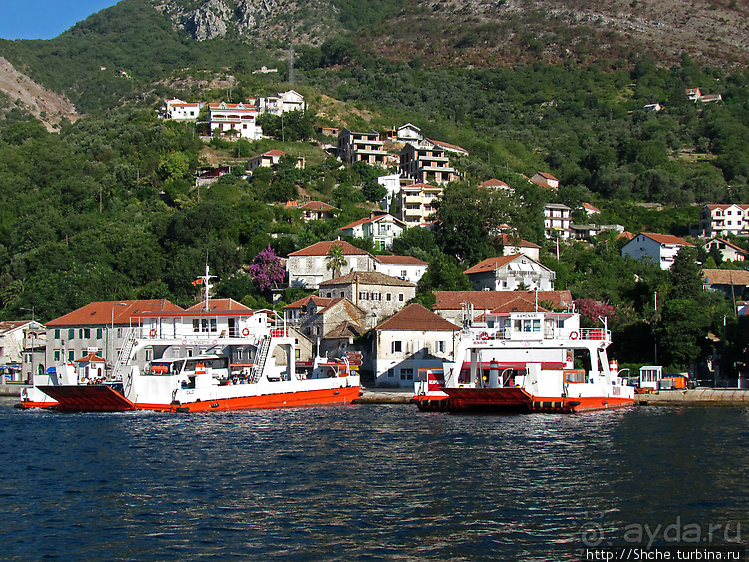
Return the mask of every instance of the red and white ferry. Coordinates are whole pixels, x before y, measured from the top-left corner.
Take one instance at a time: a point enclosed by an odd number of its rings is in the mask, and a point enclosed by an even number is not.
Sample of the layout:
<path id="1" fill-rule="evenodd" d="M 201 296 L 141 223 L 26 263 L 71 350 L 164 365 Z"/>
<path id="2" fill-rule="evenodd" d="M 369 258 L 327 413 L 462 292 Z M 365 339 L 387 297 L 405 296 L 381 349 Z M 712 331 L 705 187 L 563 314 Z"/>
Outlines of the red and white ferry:
<path id="1" fill-rule="evenodd" d="M 21 395 L 20 408 L 44 407 L 67 411 L 106 411 L 151 410 L 170 412 L 185 412 L 307 406 L 350 403 L 360 396 L 360 378 L 345 359 L 331 360 L 316 357 L 311 364 L 297 363 L 295 336 L 285 325 L 273 325 L 269 318 L 270 311 L 255 311 L 234 303 L 230 309 L 216 305 L 217 301 L 208 299 L 209 275 L 206 269 L 206 302 L 184 311 L 134 313 L 116 364 L 105 380 L 92 380 L 88 373 L 66 366 L 47 376 L 47 384 L 39 384 Z"/>
<path id="2" fill-rule="evenodd" d="M 461 333 L 454 361 L 444 363 L 442 369 L 420 369 L 414 399 L 421 411 L 523 413 L 541 412 L 572 413 L 634 405 L 634 389 L 626 384 L 626 380 L 619 377 L 616 362 L 609 362 L 606 351 L 611 342 L 611 334 L 604 319 L 601 328 L 581 328 L 579 314 L 575 312 L 552 312 L 537 307 L 529 312 L 488 313 L 480 323 L 467 322 Z M 576 358 L 588 364 L 588 369 L 575 368 Z"/>

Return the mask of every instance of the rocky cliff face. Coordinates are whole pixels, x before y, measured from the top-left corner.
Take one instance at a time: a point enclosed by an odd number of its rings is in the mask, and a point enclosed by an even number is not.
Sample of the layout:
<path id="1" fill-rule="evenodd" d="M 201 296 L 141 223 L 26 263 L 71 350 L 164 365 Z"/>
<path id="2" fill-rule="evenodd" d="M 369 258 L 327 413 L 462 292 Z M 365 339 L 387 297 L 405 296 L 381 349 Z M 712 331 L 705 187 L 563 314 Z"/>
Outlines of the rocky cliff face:
<path id="1" fill-rule="evenodd" d="M 293 39 L 297 42 L 310 42 L 315 43 L 327 36 L 334 29 L 338 27 L 335 21 L 335 9 L 331 3 L 321 0 L 308 0 L 304 2 L 292 0 L 207 0 L 196 2 L 188 2 L 177 0 L 158 1 L 154 0 L 154 7 L 170 18 L 175 27 L 186 29 L 194 39 L 201 41 L 223 37 L 243 37 L 274 38 L 284 40 Z"/>

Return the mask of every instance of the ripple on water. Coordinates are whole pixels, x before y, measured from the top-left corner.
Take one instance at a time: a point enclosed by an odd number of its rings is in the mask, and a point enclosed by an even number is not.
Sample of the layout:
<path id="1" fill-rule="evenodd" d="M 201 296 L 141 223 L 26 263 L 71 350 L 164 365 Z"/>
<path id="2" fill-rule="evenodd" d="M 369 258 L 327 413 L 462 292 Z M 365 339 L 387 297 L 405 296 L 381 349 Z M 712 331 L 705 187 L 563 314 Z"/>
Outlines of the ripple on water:
<path id="1" fill-rule="evenodd" d="M 0 406 L 0 433 L 10 446 L 0 451 L 0 464 L 11 477 L 0 484 L 0 507 L 4 515 L 4 559 L 177 559 L 203 557 L 331 559 L 378 558 L 575 560 L 585 525 L 598 525 L 607 536 L 616 538 L 627 524 L 690 522 L 704 524 L 747 520 L 747 409 L 636 409 L 585 415 L 471 416 L 423 414 L 408 406 L 356 406 L 287 410 L 171 415 L 149 412 L 62 415 L 48 412 L 22 412 Z"/>

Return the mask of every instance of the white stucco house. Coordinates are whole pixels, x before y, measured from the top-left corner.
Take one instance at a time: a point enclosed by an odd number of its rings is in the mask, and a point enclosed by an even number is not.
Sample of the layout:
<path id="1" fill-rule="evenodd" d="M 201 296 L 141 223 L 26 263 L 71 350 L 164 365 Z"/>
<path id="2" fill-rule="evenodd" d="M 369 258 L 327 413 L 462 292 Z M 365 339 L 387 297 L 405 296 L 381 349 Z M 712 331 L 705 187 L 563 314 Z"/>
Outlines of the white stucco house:
<path id="1" fill-rule="evenodd" d="M 428 267 L 428 263 L 422 260 L 409 256 L 385 255 L 375 255 L 375 271 L 394 277 L 408 281 L 414 284 L 418 283 Z"/>
<path id="2" fill-rule="evenodd" d="M 743 249 L 727 240 L 720 238 L 714 238 L 706 242 L 705 248 L 709 253 L 713 248 L 720 252 L 721 256 L 724 261 L 745 261 L 748 253 Z"/>
<path id="3" fill-rule="evenodd" d="M 643 233 L 637 235 L 624 246 L 621 251 L 623 257 L 629 257 L 639 260 L 648 260 L 657 265 L 664 270 L 670 269 L 675 257 L 681 248 L 686 247 L 693 247 L 693 245 L 676 236 L 653 233 Z"/>
<path id="4" fill-rule="evenodd" d="M 515 254 L 507 256 L 486 259 L 463 272 L 470 278 L 474 290 L 504 291 L 526 290 L 554 291 L 553 282 L 556 276 L 555 272 L 529 257 L 522 254 Z"/>
<path id="5" fill-rule="evenodd" d="M 412 388 L 419 373 L 419 369 L 434 368 L 441 368 L 443 361 L 453 359 L 458 342 L 460 331 L 458 326 L 444 319 L 420 305 L 415 303 L 407 306 L 395 315 L 379 324 L 375 329 L 375 335 L 372 352 L 372 368 L 377 386 L 386 387 L 403 387 Z"/>
<path id="6" fill-rule="evenodd" d="M 394 239 L 401 235 L 406 228 L 406 224 L 402 221 L 389 214 L 376 214 L 372 213 L 369 217 L 363 218 L 342 227 L 339 230 L 341 234 L 358 238 L 370 239 L 373 241 L 375 249 L 380 251 L 390 249 Z"/>
<path id="7" fill-rule="evenodd" d="M 258 112 L 254 104 L 232 103 L 221 102 L 221 103 L 209 103 L 210 125 L 211 135 L 231 135 L 250 140 L 258 140 L 262 138 L 262 131 L 261 127 L 257 125 L 257 120 Z"/>

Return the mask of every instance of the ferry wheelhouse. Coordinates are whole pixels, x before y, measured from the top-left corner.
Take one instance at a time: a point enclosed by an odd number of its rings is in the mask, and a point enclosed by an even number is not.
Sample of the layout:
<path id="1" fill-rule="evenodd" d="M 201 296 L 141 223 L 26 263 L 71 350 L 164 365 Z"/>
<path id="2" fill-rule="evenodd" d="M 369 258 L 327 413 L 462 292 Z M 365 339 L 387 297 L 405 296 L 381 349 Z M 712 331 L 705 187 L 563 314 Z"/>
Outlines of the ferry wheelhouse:
<path id="1" fill-rule="evenodd" d="M 634 391 L 618 373 L 615 363 L 608 360 L 607 348 L 612 342 L 605 317 L 600 328 L 581 328 L 579 313 L 572 311 L 555 312 L 536 307 L 528 311 L 487 313 L 479 322 L 472 322 L 472 310 L 468 312 L 453 361 L 445 361 L 442 369 L 421 369 L 416 383 L 414 400 L 422 411 L 487 411 L 505 413 L 554 412 L 570 413 L 634 405 Z M 587 364 L 587 368 L 575 367 L 580 363 Z"/>

